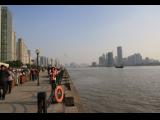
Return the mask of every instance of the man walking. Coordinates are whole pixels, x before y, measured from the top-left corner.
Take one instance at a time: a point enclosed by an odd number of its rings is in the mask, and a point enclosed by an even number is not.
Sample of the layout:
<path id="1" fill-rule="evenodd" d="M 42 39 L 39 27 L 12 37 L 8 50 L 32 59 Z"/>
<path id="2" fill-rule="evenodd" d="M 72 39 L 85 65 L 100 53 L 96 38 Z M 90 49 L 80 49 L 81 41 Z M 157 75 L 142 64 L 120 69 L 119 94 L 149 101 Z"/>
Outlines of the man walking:
<path id="1" fill-rule="evenodd" d="M 6 91 L 7 89 L 7 80 L 9 76 L 9 73 L 7 71 L 5 66 L 3 65 L 1 65 L 0 69 L 1 67 L 0 72 L 0 98 L 1 100 L 5 100 Z M 2 89 L 2 93 L 1 91 Z"/>

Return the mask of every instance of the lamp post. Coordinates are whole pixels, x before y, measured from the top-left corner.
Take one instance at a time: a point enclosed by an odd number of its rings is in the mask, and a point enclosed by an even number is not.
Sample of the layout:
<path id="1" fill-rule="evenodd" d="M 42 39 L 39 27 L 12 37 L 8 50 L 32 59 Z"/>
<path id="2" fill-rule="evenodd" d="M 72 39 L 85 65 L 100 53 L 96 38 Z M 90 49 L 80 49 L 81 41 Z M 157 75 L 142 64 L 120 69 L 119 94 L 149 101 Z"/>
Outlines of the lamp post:
<path id="1" fill-rule="evenodd" d="M 39 49 L 35 49 L 37 50 L 35 51 L 37 55 L 37 69 L 38 71 L 39 61 L 38 63 L 39 53 L 40 53 Z M 39 86 L 39 70 L 38 73 L 38 77 L 37 86 Z"/>

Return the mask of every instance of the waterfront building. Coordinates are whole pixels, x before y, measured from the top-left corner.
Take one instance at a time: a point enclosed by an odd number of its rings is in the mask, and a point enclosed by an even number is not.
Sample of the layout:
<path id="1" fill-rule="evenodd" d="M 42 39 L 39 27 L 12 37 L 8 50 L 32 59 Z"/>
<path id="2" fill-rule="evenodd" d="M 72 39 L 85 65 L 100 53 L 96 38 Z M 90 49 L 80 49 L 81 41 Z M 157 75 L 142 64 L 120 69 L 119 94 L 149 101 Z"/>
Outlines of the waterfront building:
<path id="1" fill-rule="evenodd" d="M 135 53 L 135 54 L 128 56 L 128 65 L 141 65 L 143 63 L 141 54 L 139 53 Z"/>
<path id="2" fill-rule="evenodd" d="M 27 47 L 25 44 L 23 39 L 21 38 L 19 38 L 17 44 L 17 60 L 19 60 L 24 64 L 28 64 L 29 62 L 29 55 Z"/>
<path id="3" fill-rule="evenodd" d="M 12 31 L 12 17 L 11 13 L 6 6 L 0 6 L 0 45 L 1 43 L 0 48 L 0 61 L 4 62 L 9 61 L 15 60 L 14 51 L 14 39 L 11 38 L 13 38 L 12 35 L 13 34 Z"/>
<path id="4" fill-rule="evenodd" d="M 106 61 L 105 54 L 103 54 L 102 57 L 102 66 L 104 67 L 106 65 Z"/>
<path id="5" fill-rule="evenodd" d="M 108 64 L 108 53 L 106 53 L 105 65 L 106 67 Z"/>
<path id="6" fill-rule="evenodd" d="M 118 46 L 120 47 L 117 47 L 117 63 L 118 65 L 122 65 L 123 63 L 122 51 L 122 47 Z"/>
<path id="7" fill-rule="evenodd" d="M 99 58 L 99 66 L 102 67 L 103 65 L 103 57 L 101 55 Z"/>
<path id="8" fill-rule="evenodd" d="M 110 67 L 114 65 L 113 53 L 112 52 L 108 52 L 108 65 L 106 66 Z"/>

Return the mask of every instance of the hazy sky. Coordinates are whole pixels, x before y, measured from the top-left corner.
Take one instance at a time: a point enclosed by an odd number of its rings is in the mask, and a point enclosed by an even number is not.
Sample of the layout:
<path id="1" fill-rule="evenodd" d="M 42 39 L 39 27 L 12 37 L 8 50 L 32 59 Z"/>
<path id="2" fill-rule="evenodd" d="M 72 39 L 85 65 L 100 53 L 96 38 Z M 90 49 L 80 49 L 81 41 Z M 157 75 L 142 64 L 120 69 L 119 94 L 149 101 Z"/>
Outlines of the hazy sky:
<path id="1" fill-rule="evenodd" d="M 134 53 L 141 53 L 143 58 L 147 56 L 153 58 L 160 60 L 160 6 L 156 5 L 152 6 L 140 5 L 102 5 L 98 6 L 88 5 L 77 5 L 71 6 L 63 5 L 44 5 L 40 6 L 28 5 L 10 5 L 9 8 L 13 15 L 13 23 L 14 29 L 18 38 L 20 37 L 24 38 L 26 44 L 31 51 L 33 56 L 35 56 L 35 49 L 40 47 L 41 55 L 60 59 L 61 63 L 68 63 L 72 62 L 81 63 L 86 63 L 90 64 L 93 60 L 94 61 L 98 62 L 98 57 L 104 53 L 109 51 L 113 51 L 113 55 L 116 55 L 116 46 L 122 46 L 123 52 L 123 56 L 126 57 Z"/>

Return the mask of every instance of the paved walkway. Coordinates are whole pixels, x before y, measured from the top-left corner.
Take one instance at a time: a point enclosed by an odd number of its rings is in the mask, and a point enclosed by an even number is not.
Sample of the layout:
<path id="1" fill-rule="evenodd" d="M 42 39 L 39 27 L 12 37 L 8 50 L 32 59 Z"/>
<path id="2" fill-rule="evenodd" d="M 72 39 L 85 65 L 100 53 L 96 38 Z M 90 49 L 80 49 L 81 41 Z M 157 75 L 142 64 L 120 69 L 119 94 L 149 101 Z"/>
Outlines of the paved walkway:
<path id="1" fill-rule="evenodd" d="M 12 92 L 11 94 L 7 94 L 5 100 L 0 100 L 0 113 L 37 113 L 37 93 L 40 91 L 46 91 L 48 96 L 50 94 L 51 86 L 50 88 L 49 80 L 47 76 L 47 72 L 41 72 L 40 75 L 40 86 L 37 86 L 37 80 L 33 82 L 34 81 L 30 81 L 26 82 L 22 85 L 13 87 Z M 52 105 L 51 106 L 47 111 L 48 112 L 56 113 L 63 112 L 64 112 L 64 107 L 63 103 L 56 104 Z"/>

